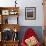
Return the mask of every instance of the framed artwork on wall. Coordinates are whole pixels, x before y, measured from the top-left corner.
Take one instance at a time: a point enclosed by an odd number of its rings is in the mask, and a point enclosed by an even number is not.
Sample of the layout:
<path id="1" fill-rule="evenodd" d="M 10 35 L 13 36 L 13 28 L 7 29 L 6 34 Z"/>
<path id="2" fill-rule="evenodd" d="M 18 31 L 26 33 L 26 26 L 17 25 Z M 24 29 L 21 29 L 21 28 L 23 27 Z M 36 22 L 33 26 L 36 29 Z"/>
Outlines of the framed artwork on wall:
<path id="1" fill-rule="evenodd" d="M 2 15 L 9 15 L 9 10 L 2 10 Z"/>
<path id="2" fill-rule="evenodd" d="M 36 18 L 36 7 L 25 7 L 25 19 L 28 20 L 35 20 Z"/>

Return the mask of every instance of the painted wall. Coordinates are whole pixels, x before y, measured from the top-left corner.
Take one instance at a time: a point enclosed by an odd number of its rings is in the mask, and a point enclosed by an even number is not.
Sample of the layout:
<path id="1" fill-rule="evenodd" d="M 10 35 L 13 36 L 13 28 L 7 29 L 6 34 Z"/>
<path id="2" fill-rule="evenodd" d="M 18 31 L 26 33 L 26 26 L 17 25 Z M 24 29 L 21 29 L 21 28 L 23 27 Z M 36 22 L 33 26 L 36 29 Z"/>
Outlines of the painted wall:
<path id="1" fill-rule="evenodd" d="M 44 1 L 40 0 L 20 0 L 22 1 L 18 0 L 17 1 L 18 4 L 16 5 L 19 6 L 20 10 L 19 8 L 19 16 L 20 14 L 19 19 L 19 24 L 22 26 L 43 26 L 43 9 L 42 2 Z M 25 20 L 25 7 L 36 7 L 36 20 Z M 0 6 L 2 7 L 6 6 L 5 7 L 15 6 L 15 5 L 14 1 L 16 0 L 9 0 L 10 1 L 6 0 L 0 0 Z M 12 18 L 12 17 L 11 16 L 11 18 Z M 10 19 L 9 18 L 9 20 L 10 20 Z M 13 20 L 13 22 L 14 22 L 14 21 Z"/>
<path id="2" fill-rule="evenodd" d="M 28 1 L 30 0 L 25 1 L 27 0 L 23 1 L 23 0 L 21 2 L 21 6 L 20 11 L 21 9 L 20 14 L 20 18 L 19 19 L 20 21 L 19 21 L 22 26 L 42 26 L 43 24 L 43 11 L 42 0 L 32 0 Z M 25 7 L 36 7 L 36 20 L 25 20 Z M 39 4 L 40 4 L 40 5 L 39 6 Z M 21 20 L 20 19 L 21 17 Z"/>

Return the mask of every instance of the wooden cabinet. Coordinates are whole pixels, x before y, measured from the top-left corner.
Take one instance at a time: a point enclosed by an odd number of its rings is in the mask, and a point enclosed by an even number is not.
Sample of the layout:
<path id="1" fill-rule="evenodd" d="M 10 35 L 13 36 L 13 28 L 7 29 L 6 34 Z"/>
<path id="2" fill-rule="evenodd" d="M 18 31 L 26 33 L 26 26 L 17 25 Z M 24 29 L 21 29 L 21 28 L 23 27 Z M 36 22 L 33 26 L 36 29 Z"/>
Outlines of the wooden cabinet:
<path id="1" fill-rule="evenodd" d="M 2 42 L 1 40 L 0 45 L 1 46 L 18 46 L 19 41 L 8 41 Z"/>
<path id="2" fill-rule="evenodd" d="M 18 41 L 4 41 L 6 42 L 2 42 L 3 46 L 18 46 Z"/>
<path id="3" fill-rule="evenodd" d="M 17 33 L 19 30 L 20 28 L 19 24 L 18 25 L 19 7 L 0 7 L 0 32 L 2 33 L 0 35 L 1 35 L 1 38 L 0 39 L 2 40 L 0 41 L 0 46 L 18 46 L 18 41 L 19 39 L 16 40 L 15 36 L 17 37 L 19 37 L 17 36 L 18 33 Z M 9 39 L 9 35 L 10 35 L 10 33 L 7 32 L 12 32 L 13 34 L 11 34 L 10 38 L 11 37 L 11 39 Z M 3 34 L 5 36 L 6 40 L 4 39 L 4 37 L 2 37 Z M 6 38 L 6 36 L 5 35 L 7 35 L 8 36 L 8 38 Z M 4 34 L 5 32 L 7 33 L 5 35 Z M 12 17 L 12 18 L 9 18 L 9 17 Z M 14 19 L 13 17 L 15 17 Z M 9 21 L 9 19 L 11 20 Z M 15 22 L 14 24 L 13 22 Z M 9 40 L 7 41 L 7 39 Z M 9 22 L 11 22 L 9 23 Z M 16 18 L 16 19 L 15 18 Z M 13 19 L 13 20 L 12 19 Z M 12 21 L 12 22 L 11 21 Z M 16 33 L 17 33 L 17 34 Z M 15 35 L 16 34 L 16 35 Z M 15 40 L 14 40 L 15 39 Z"/>

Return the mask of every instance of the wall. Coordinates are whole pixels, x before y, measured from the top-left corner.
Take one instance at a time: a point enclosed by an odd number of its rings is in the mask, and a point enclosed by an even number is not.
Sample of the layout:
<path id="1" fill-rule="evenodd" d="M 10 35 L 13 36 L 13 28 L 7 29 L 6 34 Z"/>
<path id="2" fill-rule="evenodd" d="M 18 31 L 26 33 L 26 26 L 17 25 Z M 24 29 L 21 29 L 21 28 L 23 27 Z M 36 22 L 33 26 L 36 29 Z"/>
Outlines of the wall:
<path id="1" fill-rule="evenodd" d="M 18 2 L 21 2 L 20 5 L 21 3 L 20 8 L 21 11 L 20 12 L 20 18 L 19 19 L 20 21 L 19 21 L 22 26 L 42 26 L 43 24 L 43 11 L 42 0 L 23 0 Z M 25 7 L 36 7 L 36 20 L 25 20 Z M 21 20 L 20 19 L 21 17 Z"/>
<path id="2" fill-rule="evenodd" d="M 20 14 L 19 19 L 19 24 L 22 26 L 43 26 L 43 11 L 42 0 L 20 0 L 22 1 L 18 0 L 17 1 L 18 4 L 16 5 L 19 6 L 20 10 L 19 11 L 19 16 Z M 36 7 L 36 20 L 25 20 L 25 7 Z M 8 0 L 10 1 L 6 0 L 0 0 L 0 6 L 5 7 L 3 6 L 7 7 L 8 5 L 8 7 L 12 6 L 16 6 L 15 5 L 14 1 L 16 0 Z"/>

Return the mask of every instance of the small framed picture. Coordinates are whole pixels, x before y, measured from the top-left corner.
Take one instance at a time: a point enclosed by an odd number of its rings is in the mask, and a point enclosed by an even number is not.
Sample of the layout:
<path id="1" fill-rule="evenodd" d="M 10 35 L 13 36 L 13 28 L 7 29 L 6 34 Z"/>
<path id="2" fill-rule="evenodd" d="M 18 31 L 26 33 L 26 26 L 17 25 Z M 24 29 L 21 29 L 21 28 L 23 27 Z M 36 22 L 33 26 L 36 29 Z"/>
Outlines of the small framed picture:
<path id="1" fill-rule="evenodd" d="M 2 15 L 9 15 L 9 10 L 2 10 Z"/>
<path id="2" fill-rule="evenodd" d="M 35 20 L 36 18 L 36 7 L 26 7 L 25 10 L 25 19 L 28 20 Z"/>

